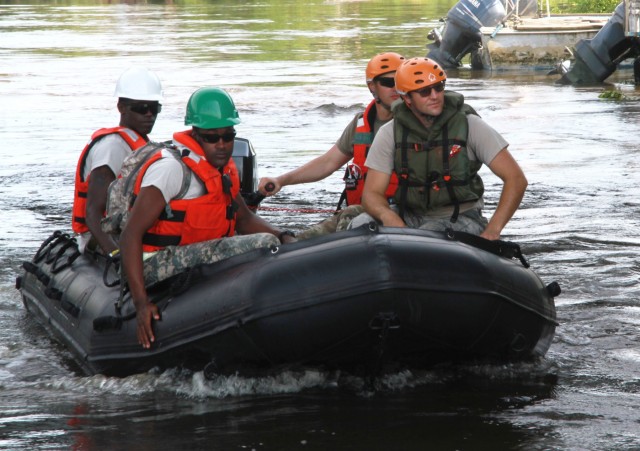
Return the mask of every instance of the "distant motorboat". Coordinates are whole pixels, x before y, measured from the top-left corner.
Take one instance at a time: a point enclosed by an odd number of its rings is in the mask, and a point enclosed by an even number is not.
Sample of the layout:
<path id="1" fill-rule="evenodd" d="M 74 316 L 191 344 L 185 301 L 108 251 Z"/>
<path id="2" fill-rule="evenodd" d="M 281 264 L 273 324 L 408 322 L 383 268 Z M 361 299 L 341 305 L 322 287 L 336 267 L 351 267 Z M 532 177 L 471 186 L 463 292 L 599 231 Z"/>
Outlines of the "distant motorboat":
<path id="1" fill-rule="evenodd" d="M 437 61 L 446 69 L 461 67 L 467 59 L 471 68 L 480 70 L 541 69 L 561 74 L 568 83 L 591 82 L 601 82 L 614 71 L 620 61 L 633 56 L 633 41 L 637 38 L 640 27 L 640 6 L 635 5 L 636 0 L 630 0 L 620 3 L 612 15 L 593 14 L 571 15 L 551 15 L 547 0 L 546 11 L 543 15 L 535 1 L 523 0 L 513 2 L 499 0 L 460 0 L 449 12 L 441 27 L 430 32 L 428 38 L 434 42 L 427 45 L 428 57 Z M 572 62 L 576 60 L 580 73 L 573 77 L 564 75 L 571 72 Z"/>

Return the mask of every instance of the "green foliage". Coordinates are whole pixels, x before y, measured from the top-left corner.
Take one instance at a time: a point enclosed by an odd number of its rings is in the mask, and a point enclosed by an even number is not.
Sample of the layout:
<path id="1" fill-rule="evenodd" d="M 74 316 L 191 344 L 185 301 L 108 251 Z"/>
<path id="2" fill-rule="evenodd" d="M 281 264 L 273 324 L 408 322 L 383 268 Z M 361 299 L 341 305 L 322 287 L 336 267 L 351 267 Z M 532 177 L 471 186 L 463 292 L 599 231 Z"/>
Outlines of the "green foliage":
<path id="1" fill-rule="evenodd" d="M 603 92 L 597 97 L 603 99 L 622 100 L 626 100 L 626 96 L 621 92 L 617 90 L 607 90 Z"/>
<path id="2" fill-rule="evenodd" d="M 567 3 L 557 0 L 550 0 L 550 5 L 552 13 L 572 14 L 595 13 L 599 13 L 612 14 L 615 9 L 620 2 L 620 0 L 575 0 Z"/>

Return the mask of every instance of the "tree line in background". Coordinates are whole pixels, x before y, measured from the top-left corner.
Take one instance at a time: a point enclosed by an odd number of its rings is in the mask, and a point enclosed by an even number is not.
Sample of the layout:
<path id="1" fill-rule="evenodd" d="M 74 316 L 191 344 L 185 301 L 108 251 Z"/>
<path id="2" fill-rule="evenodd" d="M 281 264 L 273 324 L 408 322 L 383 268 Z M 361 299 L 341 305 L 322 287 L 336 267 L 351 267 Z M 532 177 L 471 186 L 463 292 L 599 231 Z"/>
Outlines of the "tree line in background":
<path id="1" fill-rule="evenodd" d="M 561 13 L 565 14 L 570 13 L 574 14 L 577 13 L 613 13 L 614 10 L 620 2 L 620 0 L 579 0 L 571 2 L 563 2 L 556 0 L 550 0 L 550 8 L 553 13 Z"/>

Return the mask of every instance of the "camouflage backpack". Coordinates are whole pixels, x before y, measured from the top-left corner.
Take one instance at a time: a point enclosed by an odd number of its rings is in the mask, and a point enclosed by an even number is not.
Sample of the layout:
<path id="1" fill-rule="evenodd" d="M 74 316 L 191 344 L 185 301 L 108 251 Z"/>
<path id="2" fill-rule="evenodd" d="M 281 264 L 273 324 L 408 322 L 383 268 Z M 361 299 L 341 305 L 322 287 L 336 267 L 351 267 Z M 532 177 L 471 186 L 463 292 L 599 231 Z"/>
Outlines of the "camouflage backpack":
<path id="1" fill-rule="evenodd" d="M 130 212 L 136 197 L 133 191 L 139 172 L 152 156 L 161 150 L 168 150 L 178 161 L 182 162 L 180 150 L 169 142 L 162 143 L 151 142 L 131 153 L 124 161 L 118 177 L 109 185 L 106 208 L 106 215 L 101 221 L 102 230 L 107 234 L 120 235 L 128 220 Z M 185 177 L 178 197 L 183 197 L 189 186 L 190 172 L 186 165 L 182 164 Z"/>

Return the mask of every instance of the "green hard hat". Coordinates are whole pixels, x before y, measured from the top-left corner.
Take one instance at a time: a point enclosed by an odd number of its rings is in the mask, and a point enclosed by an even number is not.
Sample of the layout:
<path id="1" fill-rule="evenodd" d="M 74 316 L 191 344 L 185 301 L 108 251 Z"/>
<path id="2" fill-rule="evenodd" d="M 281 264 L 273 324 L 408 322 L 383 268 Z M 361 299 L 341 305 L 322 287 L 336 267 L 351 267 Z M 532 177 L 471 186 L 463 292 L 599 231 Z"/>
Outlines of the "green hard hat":
<path id="1" fill-rule="evenodd" d="M 240 119 L 233 101 L 227 92 L 221 88 L 211 87 L 207 87 L 199 89 L 192 94 L 187 104 L 185 119 L 185 125 L 191 125 L 198 128 L 207 129 L 213 129 L 229 127 L 241 123 Z"/>

